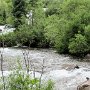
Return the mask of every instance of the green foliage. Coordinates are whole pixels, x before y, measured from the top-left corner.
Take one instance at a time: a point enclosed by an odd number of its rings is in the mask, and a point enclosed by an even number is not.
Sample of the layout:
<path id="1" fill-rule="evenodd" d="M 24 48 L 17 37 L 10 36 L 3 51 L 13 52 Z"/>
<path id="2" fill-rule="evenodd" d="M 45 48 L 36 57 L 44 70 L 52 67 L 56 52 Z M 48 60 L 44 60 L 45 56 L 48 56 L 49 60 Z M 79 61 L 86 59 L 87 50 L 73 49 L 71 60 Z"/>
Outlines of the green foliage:
<path id="1" fill-rule="evenodd" d="M 86 55 L 89 49 L 88 46 L 87 41 L 84 35 L 83 37 L 81 34 L 76 34 L 74 39 L 73 37 L 70 41 L 69 45 L 68 49 L 69 47 L 69 52 L 72 54 L 74 54 L 78 56 L 82 56 Z"/>
<path id="2" fill-rule="evenodd" d="M 57 1 L 53 6 L 53 2 L 52 1 L 50 7 L 47 8 L 50 8 L 46 11 L 50 11 L 48 13 L 47 22 L 50 18 L 51 23 L 50 21 L 48 24 L 47 26 L 46 24 L 46 30 L 48 25 L 48 29 L 49 27 L 48 32 L 49 33 L 48 35 L 46 31 L 46 33 L 47 37 L 51 39 L 51 42 L 54 42 L 54 44 L 56 48 L 59 51 L 57 52 L 64 53 L 68 53 L 70 52 L 71 54 L 71 50 L 70 48 L 68 48 L 70 44 L 70 42 L 69 41 L 73 39 L 71 38 L 74 38 L 76 34 L 81 34 L 83 37 L 84 35 L 87 40 L 84 42 L 88 45 L 86 46 L 89 47 L 89 34 L 87 35 L 86 33 L 90 31 L 86 29 L 89 29 L 88 25 L 90 24 L 90 11 L 89 13 L 90 5 L 90 1 L 88 0 L 85 1 L 85 0 L 80 1 L 82 0 L 75 1 L 77 0 L 65 0 L 60 2 L 57 3 Z M 85 51 L 82 53 L 86 53 L 86 48 L 84 49 L 83 47 L 83 51 Z M 80 55 L 81 51 L 78 51 L 77 53 L 77 50 L 76 51 L 77 54 L 78 52 Z M 51 18 L 54 16 L 56 16 L 56 19 Z M 55 34 L 52 34 L 50 35 L 49 31 L 50 32 Z M 57 9 L 57 10 L 55 10 L 55 13 L 54 11 L 54 9 Z M 56 21 L 56 23 L 52 23 L 54 22 Z M 54 13 L 53 14 L 52 12 L 53 11 Z M 50 27 L 54 26 L 53 27 L 53 28 Z M 52 37 L 55 36 L 55 38 Z M 57 18 L 58 16 L 58 20 Z M 75 51 L 74 54 L 75 55 Z M 59 3 L 59 6 L 58 4 Z M 58 11 L 58 14 L 57 12 Z M 72 49 L 73 50 L 73 47 Z"/>
<path id="3" fill-rule="evenodd" d="M 11 47 L 9 46 L 13 46 L 16 45 L 16 41 L 15 43 L 16 38 L 14 37 L 16 37 L 14 33 L 10 33 L 8 34 L 7 34 L 3 36 L 4 38 L 5 45 Z M 3 39 L 2 38 L 2 40 L 3 40 Z"/>
<path id="4" fill-rule="evenodd" d="M 35 78 L 33 80 L 30 76 L 30 75 L 24 73 L 24 72 L 17 71 L 13 73 L 9 76 L 8 81 L 7 90 L 53 90 L 53 83 L 50 79 L 48 82 L 44 83 L 42 83 L 39 87 L 39 82 L 40 84 L 39 79 Z"/>
<path id="5" fill-rule="evenodd" d="M 26 45 L 24 44 L 29 45 L 29 41 L 33 40 L 34 35 L 32 33 L 34 32 L 30 31 L 29 26 L 27 27 L 26 25 L 22 25 L 24 26 L 21 26 L 19 31 L 13 32 L 12 32 L 8 34 L 3 35 L 4 39 L 5 45 L 8 46 L 14 46 L 18 44 L 22 45 Z M 1 38 L 1 42 L 2 40 L 3 38 Z M 1 37 L 2 37 L 2 36 L 1 35 Z"/>
<path id="6" fill-rule="evenodd" d="M 9 76 L 8 85 L 8 90 L 36 90 L 34 89 L 39 87 L 36 86 L 38 86 L 39 80 L 37 79 L 31 79 L 29 75 L 27 75 L 24 73 L 18 71 L 16 72 L 15 72 Z M 35 88 L 34 87 L 35 85 Z"/>
<path id="7" fill-rule="evenodd" d="M 85 27 L 85 37 L 86 37 L 89 49 L 89 54 L 90 52 L 90 25 L 89 25 Z"/>
<path id="8" fill-rule="evenodd" d="M 29 43 L 29 41 L 31 41 L 33 37 L 33 33 L 30 29 L 28 25 L 23 25 L 19 27 L 19 31 L 17 31 L 15 32 L 16 38 L 16 43 L 19 44 L 24 45 L 25 43 Z"/>
<path id="9" fill-rule="evenodd" d="M 7 22 L 7 17 L 8 19 L 11 15 L 11 13 L 12 9 L 11 11 L 12 7 L 12 1 L 10 0 L 0 0 L 0 24 L 6 24 Z"/>
<path id="10" fill-rule="evenodd" d="M 56 40 L 57 34 L 58 36 L 59 28 L 58 30 L 59 25 L 58 22 L 59 24 L 58 19 L 60 18 L 55 15 L 53 15 L 49 17 L 48 16 L 45 22 L 45 35 L 46 39 L 50 42 L 50 46 L 54 46 L 54 44 Z"/>
<path id="11" fill-rule="evenodd" d="M 2 42 L 4 40 L 5 45 L 9 47 L 12 46 L 20 45 L 21 46 L 26 45 L 24 46 L 38 47 L 49 47 L 49 43 L 45 37 L 44 35 L 44 31 L 43 31 L 40 29 L 41 30 L 37 29 L 32 29 L 29 25 L 23 24 L 25 25 L 22 25 L 18 28 L 19 29 L 14 32 L 9 33 L 2 36 L 1 34 L 0 37 L 0 42 Z"/>
<path id="12" fill-rule="evenodd" d="M 5 24 L 6 18 L 6 11 L 3 9 L 2 8 L 0 5 L 0 22 L 1 26 L 3 24 Z"/>
<path id="13" fill-rule="evenodd" d="M 45 3 L 45 5 L 46 3 L 45 8 L 47 8 L 46 13 L 45 11 L 46 16 L 50 16 L 56 14 L 54 15 L 59 15 L 60 11 L 60 6 L 62 2 L 62 0 L 56 0 L 58 1 L 54 0 L 46 0 Z"/>
<path id="14" fill-rule="evenodd" d="M 19 68 L 19 69 L 12 71 L 10 75 L 3 78 L 5 78 L 5 83 L 6 81 L 5 86 L 6 90 L 54 90 L 54 82 L 53 84 L 52 80 L 50 80 L 43 82 L 43 80 L 41 84 L 40 81 L 40 79 L 38 78 L 31 78 L 30 74 L 28 74 L 23 71 L 21 71 L 23 70 Z M 1 79 L 0 86 L 0 90 L 4 90 L 3 87 L 3 83 L 1 78 L 0 81 Z"/>
<path id="15" fill-rule="evenodd" d="M 30 0 L 28 6 L 28 10 L 29 12 L 32 11 L 32 15 L 30 24 L 32 29 L 33 33 L 35 36 L 33 39 L 33 44 L 32 42 L 31 46 L 36 47 L 48 47 L 49 45 L 49 43 L 45 37 L 44 32 L 45 34 L 45 19 L 46 21 L 45 13 L 43 9 L 43 0 L 33 0 L 35 1 L 31 0 Z"/>
<path id="16" fill-rule="evenodd" d="M 85 36 L 87 39 L 88 44 L 90 45 L 90 25 L 89 25 L 85 27 Z"/>

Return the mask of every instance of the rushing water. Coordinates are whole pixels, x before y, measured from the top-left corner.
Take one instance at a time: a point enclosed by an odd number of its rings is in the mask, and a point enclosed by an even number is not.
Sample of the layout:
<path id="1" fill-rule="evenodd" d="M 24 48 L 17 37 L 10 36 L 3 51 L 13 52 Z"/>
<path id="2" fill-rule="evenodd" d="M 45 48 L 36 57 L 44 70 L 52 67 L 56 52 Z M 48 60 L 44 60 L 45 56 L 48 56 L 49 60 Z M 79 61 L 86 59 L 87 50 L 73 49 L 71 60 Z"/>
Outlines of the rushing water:
<path id="1" fill-rule="evenodd" d="M 0 25 L 0 35 L 10 33 L 8 32 L 12 32 L 16 29 L 14 28 L 8 27 L 8 25 Z M 10 26 L 10 25 L 9 24 L 9 26 Z"/>
<path id="2" fill-rule="evenodd" d="M 24 49 L 7 48 L 2 49 L 1 47 L 0 50 L 1 51 L 3 52 L 4 59 L 3 68 L 5 77 L 6 76 L 11 73 L 12 68 L 15 69 L 17 65 L 17 60 L 20 60 L 21 63 L 24 69 L 25 69 L 25 66 L 23 56 L 23 52 L 28 54 L 28 59 L 29 59 L 31 64 L 29 64 L 33 67 L 32 68 L 31 67 L 32 71 L 34 66 L 36 72 L 36 74 L 35 72 L 36 77 L 40 77 L 41 74 L 40 74 L 42 70 L 43 60 L 44 62 L 44 72 L 42 78 L 42 80 L 47 81 L 45 80 L 52 79 L 55 83 L 55 90 L 78 90 L 76 89 L 79 84 L 85 81 L 86 81 L 86 77 L 90 77 L 90 63 L 88 62 L 81 62 L 77 60 L 79 59 L 75 59 L 67 55 L 61 55 L 57 53 L 55 52 L 57 51 L 45 49 L 30 49 L 32 50 Z M 77 65 L 81 68 L 77 69 L 73 68 Z M 1 76 L 1 71 L 0 74 Z"/>

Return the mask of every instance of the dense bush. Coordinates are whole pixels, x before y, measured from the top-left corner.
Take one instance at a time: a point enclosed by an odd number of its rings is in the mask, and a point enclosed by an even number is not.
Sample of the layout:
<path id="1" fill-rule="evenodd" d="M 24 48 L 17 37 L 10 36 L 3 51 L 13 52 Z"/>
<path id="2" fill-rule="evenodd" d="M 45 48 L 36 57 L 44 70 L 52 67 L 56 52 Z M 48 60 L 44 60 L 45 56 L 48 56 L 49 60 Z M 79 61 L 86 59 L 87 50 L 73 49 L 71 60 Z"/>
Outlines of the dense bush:
<path id="1" fill-rule="evenodd" d="M 88 52 L 89 50 L 87 41 L 84 35 L 83 37 L 81 34 L 77 34 L 76 34 L 74 39 L 73 37 L 70 41 L 69 45 L 68 49 L 69 47 L 69 51 L 71 54 L 75 54 L 77 56 L 85 56 Z"/>

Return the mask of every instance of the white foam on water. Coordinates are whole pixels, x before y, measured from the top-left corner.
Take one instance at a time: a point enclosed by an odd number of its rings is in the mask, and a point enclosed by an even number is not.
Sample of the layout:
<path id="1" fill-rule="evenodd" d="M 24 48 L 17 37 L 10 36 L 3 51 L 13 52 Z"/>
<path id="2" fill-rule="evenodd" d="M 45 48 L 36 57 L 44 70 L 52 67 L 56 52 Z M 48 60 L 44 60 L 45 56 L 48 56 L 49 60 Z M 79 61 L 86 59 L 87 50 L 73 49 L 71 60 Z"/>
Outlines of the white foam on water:
<path id="1" fill-rule="evenodd" d="M 32 78 L 34 78 L 34 74 L 36 78 L 40 78 L 41 74 L 37 72 L 30 71 L 29 74 L 31 77 Z M 8 76 L 11 74 L 14 74 L 15 71 L 3 71 L 3 76 L 7 77 Z M 0 71 L 0 77 L 2 77 L 2 71 Z M 26 75 L 26 73 L 27 72 L 23 71 L 19 71 L 23 73 L 24 72 Z"/>
<path id="2" fill-rule="evenodd" d="M 64 70 L 55 70 L 51 71 L 46 74 L 45 75 L 49 78 L 53 79 L 57 79 L 67 77 L 69 76 L 69 74 L 67 70 L 63 69 Z"/>
<path id="3" fill-rule="evenodd" d="M 49 52 L 43 53 L 39 51 L 32 51 L 31 49 L 30 54 L 30 56 L 33 62 L 38 64 L 42 64 L 43 58 L 45 58 L 45 62 L 46 66 L 52 68 L 50 69 L 51 71 L 48 70 L 48 68 L 47 68 L 47 72 L 43 74 L 42 79 L 43 80 L 48 81 L 46 80 L 52 79 L 55 83 L 56 87 L 60 88 L 62 89 L 54 89 L 57 90 L 76 90 L 72 88 L 75 88 L 81 83 L 85 81 L 86 81 L 86 77 L 89 77 L 90 79 L 90 69 L 88 68 L 83 68 L 83 65 L 81 65 L 81 62 L 75 61 L 76 62 L 75 64 L 77 64 L 81 67 L 78 69 L 73 69 L 69 71 L 61 68 L 59 66 L 62 66 L 64 64 L 68 64 L 66 63 L 73 64 L 71 63 L 73 62 L 68 60 L 72 60 L 68 57 L 65 57 L 61 55 L 62 56 L 55 54 L 55 55 Z M 5 56 L 8 57 L 14 56 L 16 59 L 16 56 L 21 56 L 22 54 L 22 50 L 20 49 L 16 49 L 4 48 L 4 51 Z M 12 71 L 4 71 L 4 76 L 8 76 L 11 72 Z M 38 78 L 40 78 L 41 74 L 37 72 L 35 72 L 35 76 Z M 53 69 L 54 65 L 52 67 L 52 64 L 59 65 L 58 66 L 58 69 L 56 66 L 54 69 L 55 69 L 57 70 L 53 70 Z M 33 72 L 29 72 L 31 77 L 33 77 L 34 73 Z M 86 65 L 85 62 L 82 62 L 82 64 Z M 2 50 L 3 52 L 3 49 L 0 48 L 0 50 Z M 0 71 L 0 75 L 1 77 L 1 73 Z M 73 63 L 74 65 L 74 61 Z M 88 65 L 87 67 L 89 67 Z"/>
<path id="4" fill-rule="evenodd" d="M 0 26 L 0 29 L 3 31 L 5 27 L 6 26 Z"/>
<path id="5" fill-rule="evenodd" d="M 6 26 L 4 25 L 2 26 L 0 26 L 1 31 L 2 30 L 0 34 L 6 34 L 10 32 L 12 32 L 16 29 L 14 28 L 6 28 Z"/>
<path id="6" fill-rule="evenodd" d="M 40 73 L 31 71 L 30 73 L 29 71 L 29 76 L 30 74 L 31 78 L 34 78 L 34 74 L 36 79 L 37 78 L 40 78 L 41 74 Z"/>
<path id="7" fill-rule="evenodd" d="M 3 76 L 5 76 L 5 77 L 10 75 L 12 72 L 13 71 L 3 71 Z M 2 71 L 0 71 L 0 77 L 2 77 Z"/>
<path id="8" fill-rule="evenodd" d="M 86 77 L 90 77 L 90 71 L 88 71 L 88 67 L 86 72 L 85 69 L 87 68 L 79 68 L 81 69 L 77 69 L 70 71 L 68 71 L 64 69 L 60 70 L 54 70 L 47 73 L 43 75 L 42 79 L 45 81 L 49 80 L 49 79 L 53 80 L 56 84 L 56 87 L 60 87 L 64 89 L 62 90 L 67 90 L 68 87 L 68 90 L 72 90 L 70 89 L 75 90 L 71 88 L 75 88 L 80 84 L 85 81 L 86 81 Z"/>

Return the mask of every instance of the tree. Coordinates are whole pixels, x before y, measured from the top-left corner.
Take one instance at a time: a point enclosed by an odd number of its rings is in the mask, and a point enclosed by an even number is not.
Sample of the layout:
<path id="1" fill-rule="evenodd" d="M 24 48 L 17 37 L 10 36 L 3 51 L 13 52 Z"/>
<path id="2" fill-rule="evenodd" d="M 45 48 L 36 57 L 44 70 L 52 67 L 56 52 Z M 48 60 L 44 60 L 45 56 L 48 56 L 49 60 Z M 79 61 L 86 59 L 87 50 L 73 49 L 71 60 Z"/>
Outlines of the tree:
<path id="1" fill-rule="evenodd" d="M 36 14 L 38 9 L 42 9 L 42 5 L 43 5 L 42 2 L 42 0 L 29 0 L 27 3 L 27 9 L 29 10 L 27 10 L 30 15 L 31 13 L 30 20 L 31 18 L 31 22 L 32 28 L 34 25 L 36 20 L 35 19 L 37 15 Z M 42 11 L 43 11 L 44 10 L 42 10 Z M 40 10 L 40 12 L 41 12 L 41 11 Z M 39 12 L 38 13 L 39 15 Z"/>
<path id="2" fill-rule="evenodd" d="M 36 46 L 40 47 L 44 47 L 46 44 L 45 36 L 44 35 L 45 21 L 45 13 L 43 9 L 44 5 L 43 4 L 43 0 L 29 0 L 27 3 L 27 10 L 30 15 L 29 20 L 28 18 L 29 22 L 29 25 L 31 25 L 33 33 L 34 33 L 35 37 L 33 40 L 34 41 L 33 45 L 30 46 L 34 46 L 38 47 Z"/>
<path id="3" fill-rule="evenodd" d="M 13 0 L 13 15 L 15 19 L 14 22 L 15 29 L 16 28 L 20 27 L 18 26 L 22 24 L 21 19 L 23 15 L 24 17 L 25 13 L 25 1 L 23 0 Z"/>
<path id="4" fill-rule="evenodd" d="M 5 0 L 6 6 L 5 8 L 6 12 L 6 23 L 9 24 L 13 25 L 14 23 L 14 17 L 12 13 L 13 5 L 12 4 L 12 0 Z"/>
<path id="5" fill-rule="evenodd" d="M 88 35 L 85 35 L 86 32 L 84 31 L 86 31 L 85 28 L 86 27 L 90 24 L 90 0 L 81 0 L 83 1 L 79 0 L 64 0 L 63 2 L 59 3 L 59 7 L 58 4 L 54 4 L 54 8 L 53 5 L 53 4 L 48 7 L 49 9 L 47 10 L 50 10 L 48 14 L 48 16 L 49 18 L 53 16 L 54 15 L 56 15 L 56 17 L 59 17 L 57 21 L 58 22 L 60 23 L 57 23 L 57 30 L 56 32 L 58 33 L 56 37 L 55 38 L 54 40 L 53 38 L 51 39 L 52 41 L 55 40 L 55 43 L 54 44 L 56 48 L 59 51 L 57 52 L 63 53 L 67 53 L 69 52 L 69 48 L 68 47 L 70 42 L 68 41 L 75 37 L 76 34 L 81 34 L 83 37 L 84 35 L 87 40 Z M 51 32 L 55 31 L 53 27 L 51 31 L 51 29 L 48 30 L 49 33 L 49 31 Z M 88 42 L 90 41 L 88 37 L 87 47 L 88 46 L 89 48 Z M 47 25 L 50 27 L 52 26 L 50 24 L 53 22 L 49 22 L 51 23 Z M 56 10 L 55 11 L 54 13 L 54 9 L 58 9 L 57 10 L 58 12 L 57 14 Z M 56 26 L 55 23 L 53 24 L 54 28 Z"/>
<path id="6" fill-rule="evenodd" d="M 7 24 L 11 24 L 14 23 L 10 21 L 13 21 L 12 16 L 12 0 L 0 0 L 0 24 L 4 24 L 9 23 Z"/>
<path id="7" fill-rule="evenodd" d="M 5 1 L 0 0 L 0 24 L 5 24 L 6 22 L 6 5 Z M 4 6 L 4 7 L 3 8 L 3 6 Z"/>
<path id="8" fill-rule="evenodd" d="M 60 11 L 59 13 L 60 9 L 60 6 L 62 2 L 62 0 L 56 0 L 58 1 L 54 0 L 46 0 L 45 3 L 45 5 L 46 3 L 45 8 L 47 8 L 46 12 L 46 16 L 50 16 L 54 14 L 57 15 L 59 15 Z"/>

